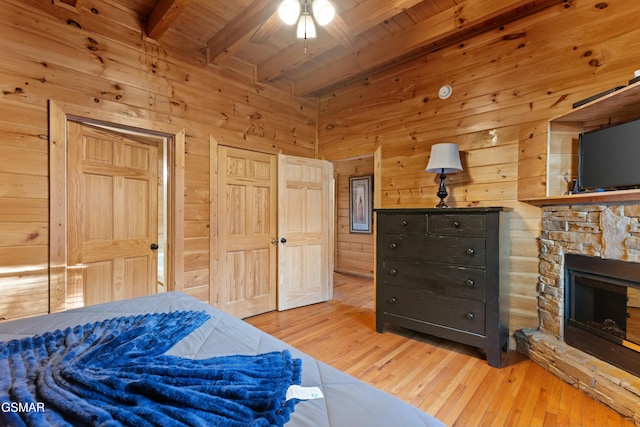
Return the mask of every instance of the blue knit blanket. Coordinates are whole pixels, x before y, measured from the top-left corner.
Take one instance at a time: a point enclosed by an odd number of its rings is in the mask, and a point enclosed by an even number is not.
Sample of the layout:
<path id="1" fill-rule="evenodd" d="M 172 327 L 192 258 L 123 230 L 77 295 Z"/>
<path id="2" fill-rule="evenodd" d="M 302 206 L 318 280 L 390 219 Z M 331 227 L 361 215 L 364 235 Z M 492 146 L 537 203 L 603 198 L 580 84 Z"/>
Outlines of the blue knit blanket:
<path id="1" fill-rule="evenodd" d="M 163 426 L 179 426 L 256 427 L 281 426 L 288 421 L 297 399 L 286 400 L 286 392 L 290 385 L 301 383 L 301 360 L 293 358 L 288 351 L 251 355 L 233 355 L 194 360 L 165 354 L 175 344 L 205 322 L 210 316 L 204 312 L 176 311 L 111 319 L 8 342 L 0 342 L 0 426 Z"/>

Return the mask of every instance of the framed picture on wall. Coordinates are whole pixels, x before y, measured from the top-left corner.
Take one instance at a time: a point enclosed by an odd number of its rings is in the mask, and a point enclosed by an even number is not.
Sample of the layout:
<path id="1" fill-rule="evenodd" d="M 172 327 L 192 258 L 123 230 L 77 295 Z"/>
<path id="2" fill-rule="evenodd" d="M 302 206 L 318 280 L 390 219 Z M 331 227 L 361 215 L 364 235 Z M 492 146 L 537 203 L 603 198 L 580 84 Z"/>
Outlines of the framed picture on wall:
<path id="1" fill-rule="evenodd" d="M 367 175 L 369 176 L 350 177 L 349 181 L 350 186 L 349 197 L 350 233 L 372 233 L 372 191 L 373 175 Z"/>

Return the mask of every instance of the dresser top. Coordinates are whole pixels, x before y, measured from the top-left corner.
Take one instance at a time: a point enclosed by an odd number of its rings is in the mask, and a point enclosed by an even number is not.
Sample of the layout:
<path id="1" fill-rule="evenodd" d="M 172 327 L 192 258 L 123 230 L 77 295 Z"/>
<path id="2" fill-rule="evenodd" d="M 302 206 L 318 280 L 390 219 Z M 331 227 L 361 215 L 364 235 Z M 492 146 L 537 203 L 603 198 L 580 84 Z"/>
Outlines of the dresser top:
<path id="1" fill-rule="evenodd" d="M 375 212 L 392 214 L 394 213 L 401 214 L 416 213 L 445 214 L 449 213 L 454 214 L 475 213 L 506 212 L 512 211 L 513 209 L 509 207 L 466 207 L 462 208 L 451 207 L 447 208 L 388 208 L 374 209 Z"/>

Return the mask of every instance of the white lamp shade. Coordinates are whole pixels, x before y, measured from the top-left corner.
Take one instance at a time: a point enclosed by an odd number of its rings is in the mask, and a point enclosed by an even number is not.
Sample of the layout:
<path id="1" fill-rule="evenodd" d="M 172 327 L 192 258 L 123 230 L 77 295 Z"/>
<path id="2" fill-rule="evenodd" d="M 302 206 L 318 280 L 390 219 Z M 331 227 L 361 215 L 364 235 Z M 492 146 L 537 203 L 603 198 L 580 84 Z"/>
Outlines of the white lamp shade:
<path id="1" fill-rule="evenodd" d="M 297 38 L 302 39 L 316 38 L 316 30 L 311 16 L 307 14 L 302 14 L 298 22 L 297 33 Z"/>
<path id="2" fill-rule="evenodd" d="M 284 0 L 280 5 L 278 9 L 278 13 L 281 19 L 284 23 L 288 25 L 292 25 L 296 23 L 300 14 L 300 4 L 298 0 Z"/>
<path id="3" fill-rule="evenodd" d="M 460 159 L 458 145 L 453 143 L 440 143 L 438 144 L 434 144 L 431 148 L 431 153 L 428 164 L 425 170 L 426 172 L 435 173 L 441 173 L 444 168 L 444 173 L 447 174 L 461 171 L 463 170 Z"/>
<path id="4" fill-rule="evenodd" d="M 327 0 L 313 0 L 312 9 L 314 16 L 316 20 L 319 25 L 324 26 L 331 22 L 334 17 L 335 13 L 335 9 L 331 3 Z"/>

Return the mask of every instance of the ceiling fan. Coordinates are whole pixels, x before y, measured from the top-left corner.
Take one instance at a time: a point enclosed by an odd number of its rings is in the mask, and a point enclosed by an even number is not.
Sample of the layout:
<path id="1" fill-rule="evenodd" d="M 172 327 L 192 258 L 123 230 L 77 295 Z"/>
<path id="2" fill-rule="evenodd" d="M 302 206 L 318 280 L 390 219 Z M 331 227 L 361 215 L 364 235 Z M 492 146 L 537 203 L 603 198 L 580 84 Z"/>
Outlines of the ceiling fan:
<path id="1" fill-rule="evenodd" d="M 340 17 L 332 3 L 328 0 L 283 0 L 276 10 L 270 8 L 268 0 L 257 0 L 253 2 L 274 12 L 258 26 L 250 38 L 251 43 L 258 44 L 263 43 L 284 25 L 291 26 L 298 23 L 296 34 L 297 38 L 305 40 L 314 38 L 313 34 L 317 35 L 316 24 L 323 27 L 330 36 L 340 45 L 350 49 L 355 43 L 353 35 L 349 32 L 348 25 Z M 305 41 L 305 54 L 307 45 Z"/>
<path id="2" fill-rule="evenodd" d="M 296 34 L 297 38 L 301 39 L 316 38 L 316 30 L 315 23 L 321 26 L 325 26 L 331 22 L 335 15 L 335 9 L 331 3 L 327 0 L 283 0 L 278 9 L 278 14 L 281 20 L 288 25 L 293 25 L 297 23 L 297 29 Z M 309 3 L 311 3 L 311 9 L 312 13 L 309 12 Z"/>

